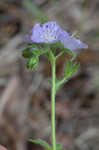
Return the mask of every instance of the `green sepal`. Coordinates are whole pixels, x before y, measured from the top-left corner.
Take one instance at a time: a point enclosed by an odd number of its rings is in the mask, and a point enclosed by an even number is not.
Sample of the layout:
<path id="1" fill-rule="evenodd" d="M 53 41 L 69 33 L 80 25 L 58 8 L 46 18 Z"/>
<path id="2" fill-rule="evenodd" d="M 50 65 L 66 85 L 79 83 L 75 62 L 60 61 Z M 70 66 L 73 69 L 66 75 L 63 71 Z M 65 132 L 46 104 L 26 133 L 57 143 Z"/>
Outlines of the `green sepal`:
<path id="1" fill-rule="evenodd" d="M 50 145 L 46 142 L 40 139 L 35 140 L 31 139 L 28 140 L 28 141 L 33 143 L 38 144 L 42 146 L 47 150 L 51 150 L 51 149 Z"/>
<path id="2" fill-rule="evenodd" d="M 28 69 L 32 69 L 32 70 L 37 68 L 38 64 L 38 60 L 39 61 L 37 56 L 32 56 L 32 57 L 27 59 L 26 64 L 26 65 Z"/>
<path id="3" fill-rule="evenodd" d="M 28 46 L 30 48 L 35 48 L 39 49 L 49 47 L 49 44 L 47 43 L 29 43 Z"/>
<path id="4" fill-rule="evenodd" d="M 58 49 L 62 49 L 60 50 L 64 49 L 64 45 L 59 41 L 51 44 L 50 45 L 50 49 L 54 52 Z"/>

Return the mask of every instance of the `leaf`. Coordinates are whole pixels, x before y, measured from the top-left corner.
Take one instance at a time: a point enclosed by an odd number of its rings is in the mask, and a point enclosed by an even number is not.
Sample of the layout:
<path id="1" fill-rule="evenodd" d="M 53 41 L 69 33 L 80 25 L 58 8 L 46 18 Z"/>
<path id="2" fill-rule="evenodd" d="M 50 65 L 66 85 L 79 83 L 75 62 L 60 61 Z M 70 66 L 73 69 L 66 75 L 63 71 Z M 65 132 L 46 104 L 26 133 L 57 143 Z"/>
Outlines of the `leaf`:
<path id="1" fill-rule="evenodd" d="M 55 82 L 55 87 L 57 91 L 60 87 L 61 86 L 68 81 L 68 80 L 72 75 L 78 68 L 79 67 L 79 63 L 77 63 L 73 64 L 72 60 L 67 60 L 66 65 L 65 63 L 64 73 L 64 77 L 62 78 L 63 77 L 58 78 Z"/>
<path id="2" fill-rule="evenodd" d="M 73 73 L 79 68 L 80 64 L 79 63 L 75 63 L 72 67 L 72 73 Z"/>
<path id="3" fill-rule="evenodd" d="M 66 63 L 64 71 L 64 78 L 69 78 L 74 72 L 75 74 L 75 72 L 78 68 L 79 67 L 79 63 L 77 63 L 73 64 L 72 61 L 73 60 L 68 60 Z"/>
<path id="4" fill-rule="evenodd" d="M 56 144 L 56 150 L 64 150 L 61 144 Z"/>
<path id="5" fill-rule="evenodd" d="M 30 43 L 26 46 L 30 49 L 40 49 L 41 47 L 39 43 Z"/>
<path id="6" fill-rule="evenodd" d="M 29 58 L 33 55 L 29 49 L 30 48 L 27 48 L 22 51 L 22 56 L 25 58 Z"/>
<path id="7" fill-rule="evenodd" d="M 32 54 L 39 56 L 46 53 L 48 51 L 44 49 L 45 50 L 41 49 L 33 49 L 32 52 Z"/>
<path id="8" fill-rule="evenodd" d="M 36 140 L 30 139 L 28 140 L 33 143 L 38 144 L 49 150 L 50 150 L 50 147 L 48 143 L 40 139 Z"/>
<path id="9" fill-rule="evenodd" d="M 55 83 L 56 81 L 56 85 L 57 84 L 62 81 L 62 77 L 58 77 L 60 78 L 56 79 Z"/>
<path id="10" fill-rule="evenodd" d="M 33 55 L 35 55 L 39 56 L 48 52 L 49 50 L 49 45 L 45 43 L 35 43 L 27 45 L 29 46 L 30 50 L 31 51 Z"/>
<path id="11" fill-rule="evenodd" d="M 66 63 L 64 71 L 64 77 L 66 78 L 70 76 L 71 74 L 72 64 L 72 60 L 68 60 Z"/>
<path id="12" fill-rule="evenodd" d="M 33 56 L 33 57 L 27 59 L 26 65 L 28 69 L 35 69 L 38 65 L 38 57 L 37 56 Z"/>
<path id="13" fill-rule="evenodd" d="M 32 54 L 40 56 L 40 55 L 44 53 L 45 52 L 39 49 L 33 49 L 32 52 Z"/>
<path id="14" fill-rule="evenodd" d="M 61 87 L 63 83 L 64 84 L 67 80 L 64 78 L 61 77 L 57 79 L 56 82 L 55 87 L 57 91 L 60 87 L 60 85 Z"/>

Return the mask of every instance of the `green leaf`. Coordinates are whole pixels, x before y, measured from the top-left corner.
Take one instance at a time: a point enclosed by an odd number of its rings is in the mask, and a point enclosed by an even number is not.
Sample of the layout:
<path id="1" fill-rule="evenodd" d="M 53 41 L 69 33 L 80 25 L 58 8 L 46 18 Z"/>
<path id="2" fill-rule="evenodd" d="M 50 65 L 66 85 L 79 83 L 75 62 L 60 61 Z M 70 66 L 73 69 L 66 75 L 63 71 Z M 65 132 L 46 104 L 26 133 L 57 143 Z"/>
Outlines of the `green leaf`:
<path id="1" fill-rule="evenodd" d="M 39 43 L 41 44 L 37 43 L 32 43 L 34 44 L 29 44 L 28 46 L 33 55 L 35 55 L 39 56 L 48 52 L 49 50 L 49 45 L 46 43 Z"/>
<path id="2" fill-rule="evenodd" d="M 45 52 L 43 50 L 37 49 L 33 49 L 32 52 L 32 54 L 39 56 L 43 54 Z"/>
<path id="3" fill-rule="evenodd" d="M 57 91 L 62 85 L 68 81 L 68 80 L 72 75 L 78 68 L 79 67 L 79 63 L 77 63 L 73 64 L 72 60 L 67 60 L 66 65 L 65 63 L 64 73 L 64 77 L 62 78 L 63 77 L 58 78 L 55 82 L 55 87 Z"/>
<path id="4" fill-rule="evenodd" d="M 73 64 L 72 60 L 68 60 L 66 63 L 64 71 L 64 77 L 67 78 L 71 76 L 78 68 L 79 67 L 79 63 L 77 63 Z"/>
<path id="5" fill-rule="evenodd" d="M 33 55 L 29 49 L 30 48 L 27 48 L 22 51 L 22 56 L 25 58 L 29 58 Z"/>
<path id="6" fill-rule="evenodd" d="M 66 78 L 70 76 L 71 74 L 72 64 L 72 60 L 68 60 L 66 63 L 64 71 L 64 77 Z"/>
<path id="7" fill-rule="evenodd" d="M 37 56 L 33 56 L 33 57 L 27 59 L 26 65 L 28 69 L 35 69 L 38 65 L 38 57 Z"/>
<path id="8" fill-rule="evenodd" d="M 33 49 L 32 52 L 32 54 L 39 56 L 48 52 L 48 48 L 47 50 L 43 49 Z"/>
<path id="9" fill-rule="evenodd" d="M 57 78 L 55 82 L 57 83 L 55 84 L 57 84 L 62 81 L 62 77 L 58 77 L 60 78 Z"/>
<path id="10" fill-rule="evenodd" d="M 33 143 L 38 144 L 49 150 L 50 150 L 51 147 L 50 147 L 48 143 L 40 139 L 36 140 L 30 139 L 28 140 Z"/>
<path id="11" fill-rule="evenodd" d="M 42 46 L 38 43 L 30 43 L 26 46 L 31 50 L 32 49 L 40 49 L 41 47 Z"/>
<path id="12" fill-rule="evenodd" d="M 61 144 L 56 144 L 56 150 L 64 150 Z"/>
<path id="13" fill-rule="evenodd" d="M 79 68 L 80 64 L 79 63 L 75 63 L 72 67 L 72 73 L 73 73 Z"/>
<path id="14" fill-rule="evenodd" d="M 67 81 L 66 78 L 63 78 L 61 77 L 57 79 L 56 82 L 55 87 L 57 91 L 60 87 L 61 85 L 62 87 L 62 83 L 63 84 Z"/>

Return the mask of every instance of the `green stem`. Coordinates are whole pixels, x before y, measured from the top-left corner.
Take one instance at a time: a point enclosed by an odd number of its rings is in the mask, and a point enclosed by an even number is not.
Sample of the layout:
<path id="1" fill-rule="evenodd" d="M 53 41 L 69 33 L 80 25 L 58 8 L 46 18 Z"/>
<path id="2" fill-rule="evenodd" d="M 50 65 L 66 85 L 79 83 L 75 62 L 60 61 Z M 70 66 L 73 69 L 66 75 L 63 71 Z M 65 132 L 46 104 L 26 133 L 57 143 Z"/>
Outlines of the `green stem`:
<path id="1" fill-rule="evenodd" d="M 52 150 L 56 150 L 56 144 L 55 131 L 55 66 L 56 68 L 55 61 L 56 61 L 54 57 L 51 64 L 52 70 L 52 85 L 51 98 L 51 134 L 52 146 Z"/>
<path id="2" fill-rule="evenodd" d="M 64 53 L 64 51 L 61 51 L 56 57 L 56 59 L 63 55 Z"/>

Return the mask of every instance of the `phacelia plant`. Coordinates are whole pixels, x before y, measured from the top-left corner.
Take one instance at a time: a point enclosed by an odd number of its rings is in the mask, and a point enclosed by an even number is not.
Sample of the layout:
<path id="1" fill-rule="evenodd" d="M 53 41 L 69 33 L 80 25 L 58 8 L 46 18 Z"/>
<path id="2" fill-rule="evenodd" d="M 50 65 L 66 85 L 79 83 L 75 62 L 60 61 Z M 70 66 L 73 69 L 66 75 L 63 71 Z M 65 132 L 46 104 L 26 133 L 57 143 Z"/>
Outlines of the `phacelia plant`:
<path id="1" fill-rule="evenodd" d="M 56 144 L 55 129 L 55 94 L 60 87 L 66 82 L 68 81 L 68 80 L 73 74 L 78 69 L 79 65 L 78 63 L 73 63 L 73 59 L 75 58 L 74 50 L 84 48 L 88 48 L 88 46 L 78 39 L 76 39 L 72 34 L 72 36 L 60 27 L 57 23 L 53 21 L 50 21 L 43 24 L 41 24 L 39 23 L 34 25 L 30 32 L 30 33 L 25 36 L 25 42 L 27 42 L 27 48 L 22 51 L 22 55 L 26 58 L 26 64 L 27 68 L 31 69 L 35 69 L 38 65 L 40 55 L 45 55 L 46 57 L 50 62 L 52 71 L 51 84 L 52 89 L 51 92 L 51 142 L 52 144 L 50 145 L 46 142 L 42 140 L 39 140 L 29 139 L 29 141 L 42 145 L 46 150 L 63 150 L 61 144 Z M 62 54 L 67 53 L 71 54 L 71 58 L 68 60 L 67 60 L 64 68 L 64 72 L 63 76 L 57 79 L 56 78 L 56 61 Z M 58 49 L 58 54 L 56 54 L 56 52 Z"/>

